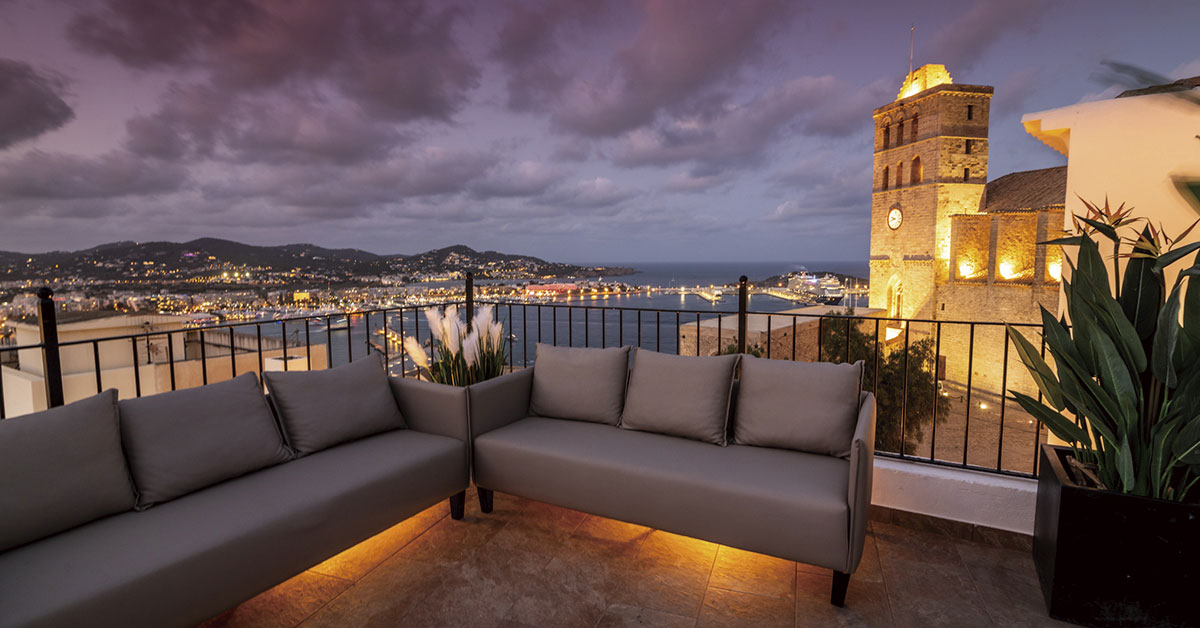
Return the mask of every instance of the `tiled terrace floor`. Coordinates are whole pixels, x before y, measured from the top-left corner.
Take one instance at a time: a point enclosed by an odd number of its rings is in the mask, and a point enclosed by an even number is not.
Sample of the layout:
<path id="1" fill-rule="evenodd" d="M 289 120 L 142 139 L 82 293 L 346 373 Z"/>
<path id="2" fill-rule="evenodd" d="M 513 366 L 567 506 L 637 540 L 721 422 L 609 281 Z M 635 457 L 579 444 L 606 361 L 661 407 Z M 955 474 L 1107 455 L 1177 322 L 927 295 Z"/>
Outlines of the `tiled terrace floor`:
<path id="1" fill-rule="evenodd" d="M 1003 537 L 988 543 L 966 540 L 973 534 L 872 520 L 862 564 L 852 578 L 844 610 L 829 605 L 830 571 L 497 493 L 494 513 L 481 515 L 471 490 L 465 520 L 451 521 L 445 501 L 206 623 L 205 627 L 469 626 L 473 628 L 663 626 L 822 627 L 826 626 L 999 627 L 1067 625 L 1047 619 L 1028 548 Z M 899 519 L 886 512 L 881 519 Z"/>

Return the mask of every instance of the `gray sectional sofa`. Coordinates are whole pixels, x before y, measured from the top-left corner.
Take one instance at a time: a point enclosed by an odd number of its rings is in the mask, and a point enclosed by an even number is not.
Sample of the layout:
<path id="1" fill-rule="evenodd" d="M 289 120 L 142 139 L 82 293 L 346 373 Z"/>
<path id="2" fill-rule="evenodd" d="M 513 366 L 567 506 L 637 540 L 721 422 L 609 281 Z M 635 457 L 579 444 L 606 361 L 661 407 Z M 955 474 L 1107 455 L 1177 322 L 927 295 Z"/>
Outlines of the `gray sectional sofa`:
<path id="1" fill-rule="evenodd" d="M 473 473 L 483 512 L 492 511 L 494 490 L 834 570 L 831 603 L 843 606 L 849 579 L 862 557 L 871 487 L 875 423 L 875 398 L 861 391 L 861 365 L 787 362 L 742 357 L 738 382 L 739 356 L 679 357 L 638 350 L 628 371 L 629 348 L 575 349 L 538 345 L 536 366 L 469 387 L 473 448 Z"/>
<path id="2" fill-rule="evenodd" d="M 253 373 L 210 386 L 118 402 L 115 390 L 42 413 L 0 421 L 0 626 L 192 626 L 449 497 L 452 516 L 461 518 L 468 477 L 469 441 L 466 390 L 387 376 L 380 360 L 371 358 L 326 371 L 264 374 L 274 415 Z"/>

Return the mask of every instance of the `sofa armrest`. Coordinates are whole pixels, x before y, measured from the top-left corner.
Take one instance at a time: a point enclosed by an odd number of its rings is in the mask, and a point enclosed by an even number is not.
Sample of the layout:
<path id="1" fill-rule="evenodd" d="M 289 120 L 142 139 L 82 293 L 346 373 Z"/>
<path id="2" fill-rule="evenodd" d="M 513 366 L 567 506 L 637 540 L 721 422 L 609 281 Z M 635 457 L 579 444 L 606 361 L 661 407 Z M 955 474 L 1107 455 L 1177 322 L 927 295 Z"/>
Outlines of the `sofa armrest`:
<path id="1" fill-rule="evenodd" d="M 390 383 L 404 420 L 409 428 L 421 432 L 454 438 L 465 442 L 469 440 L 469 420 L 467 394 L 464 388 L 428 382 L 412 378 L 390 377 Z"/>
<path id="2" fill-rule="evenodd" d="M 873 393 L 861 393 L 858 419 L 851 447 L 848 492 L 850 542 L 846 573 L 852 573 L 856 568 L 862 556 L 871 501 L 876 424 L 876 401 Z"/>
<path id="3" fill-rule="evenodd" d="M 526 368 L 503 376 L 472 385 L 467 388 L 469 398 L 471 434 L 473 438 L 528 416 L 533 378 L 533 368 Z"/>

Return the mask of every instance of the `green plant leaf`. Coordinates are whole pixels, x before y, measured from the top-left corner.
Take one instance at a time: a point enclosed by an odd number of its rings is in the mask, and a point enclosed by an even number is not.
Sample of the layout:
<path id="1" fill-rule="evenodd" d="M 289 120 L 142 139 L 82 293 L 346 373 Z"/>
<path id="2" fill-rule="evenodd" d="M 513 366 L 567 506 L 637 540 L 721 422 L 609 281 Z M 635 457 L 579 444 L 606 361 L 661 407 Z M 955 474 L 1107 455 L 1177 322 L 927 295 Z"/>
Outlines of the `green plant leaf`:
<path id="1" fill-rule="evenodd" d="M 1164 288 L 1162 275 L 1154 271 L 1155 260 L 1151 258 L 1131 258 L 1127 263 L 1123 278 L 1120 299 L 1120 304 L 1125 315 L 1137 332 L 1139 339 L 1149 340 L 1153 335 L 1157 322 L 1157 316 L 1162 305 Z M 1143 237 L 1151 237 L 1148 227 L 1143 233 Z M 1197 299 L 1200 300 L 1200 290 L 1197 290 Z M 1200 306 L 1196 315 L 1200 318 Z M 1196 329 L 1200 334 L 1200 325 Z"/>
<path id="2" fill-rule="evenodd" d="M 1015 328 L 1006 323 L 1005 327 L 1007 335 L 1013 342 L 1019 357 L 1030 373 L 1036 384 L 1052 407 L 1060 411 L 1064 408 L 1061 387 L 1053 371 L 1045 362 L 1036 348 Z M 1049 313 L 1042 308 L 1044 318 Z"/>
<path id="3" fill-rule="evenodd" d="M 1129 367 L 1119 354 L 1116 346 L 1111 338 L 1104 334 L 1096 334 L 1093 338 L 1098 358 L 1099 374 L 1102 386 L 1112 394 L 1120 408 L 1120 417 L 1124 423 L 1126 432 L 1135 431 L 1137 420 L 1137 405 L 1140 395 L 1135 389 Z"/>
<path id="4" fill-rule="evenodd" d="M 1119 242 L 1120 238 L 1115 229 L 1111 226 L 1102 222 L 1082 216 L 1076 216 L 1082 221 L 1092 227 L 1115 243 Z"/>
<path id="5" fill-rule="evenodd" d="M 1083 237 L 1079 236 L 1068 236 L 1039 242 L 1038 245 L 1049 245 L 1072 246 L 1079 246 Z"/>
<path id="6" fill-rule="evenodd" d="M 1180 328 L 1178 321 L 1180 309 L 1179 291 L 1181 283 L 1177 282 L 1159 315 L 1157 329 L 1153 339 L 1152 360 L 1151 364 L 1154 376 L 1168 388 L 1175 388 L 1178 382 L 1177 373 L 1172 359 L 1177 346 L 1177 341 Z"/>
<path id="7" fill-rule="evenodd" d="M 1175 439 L 1172 453 L 1181 463 L 1191 465 L 1200 464 L 1200 416 L 1193 416 L 1183 427 Z"/>
<path id="8" fill-rule="evenodd" d="M 1155 262 L 1154 270 L 1160 272 L 1164 269 L 1190 253 L 1200 250 L 1200 242 L 1194 242 L 1161 254 Z"/>
<path id="9" fill-rule="evenodd" d="M 1128 440 L 1123 439 L 1120 444 L 1117 451 L 1117 470 L 1121 480 L 1123 492 L 1132 492 L 1136 485 L 1133 461 L 1131 451 Z"/>
<path id="10" fill-rule="evenodd" d="M 1069 443 L 1090 443 L 1090 439 L 1085 431 L 1068 418 L 1055 411 L 1032 397 L 1016 391 L 1010 391 L 1010 399 L 1016 402 L 1027 412 L 1044 425 L 1058 438 Z"/>

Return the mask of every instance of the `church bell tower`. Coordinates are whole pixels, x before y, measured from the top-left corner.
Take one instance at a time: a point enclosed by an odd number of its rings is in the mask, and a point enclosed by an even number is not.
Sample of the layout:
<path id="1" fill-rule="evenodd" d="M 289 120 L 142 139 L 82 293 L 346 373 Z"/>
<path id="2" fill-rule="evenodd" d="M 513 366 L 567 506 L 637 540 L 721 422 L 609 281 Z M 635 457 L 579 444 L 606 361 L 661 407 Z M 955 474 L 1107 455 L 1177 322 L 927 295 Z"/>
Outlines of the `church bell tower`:
<path id="1" fill-rule="evenodd" d="M 938 318 L 935 309 L 937 286 L 948 281 L 950 252 L 950 215 L 979 212 L 987 177 L 989 107 L 993 87 L 955 84 L 944 66 L 931 64 L 909 72 L 895 101 L 873 110 L 875 128 L 870 260 L 870 307 L 886 309 L 889 317 L 928 319 Z"/>

